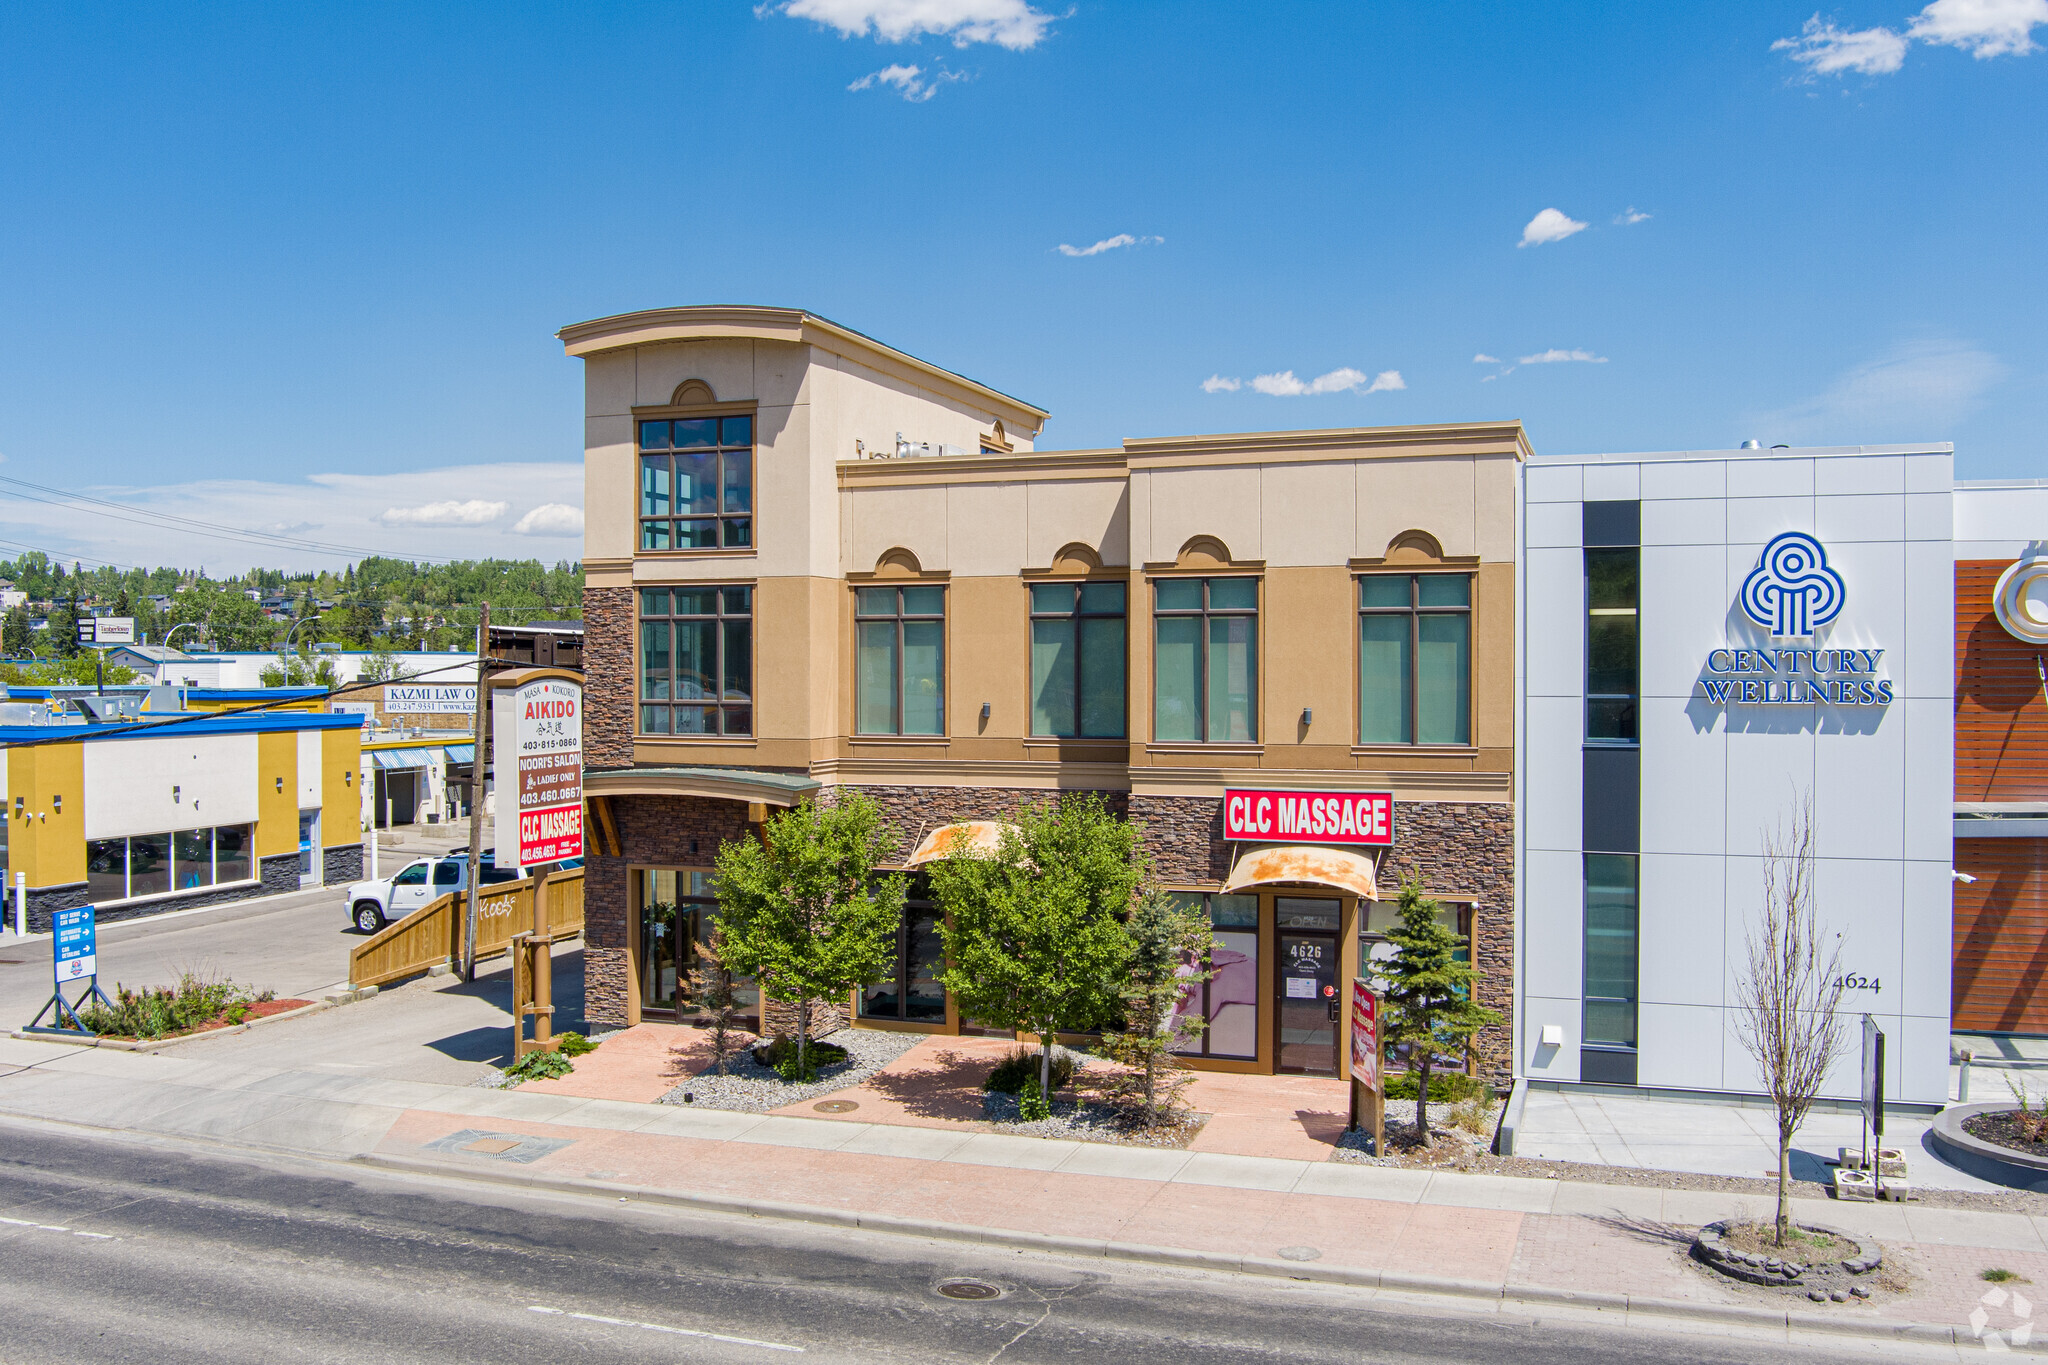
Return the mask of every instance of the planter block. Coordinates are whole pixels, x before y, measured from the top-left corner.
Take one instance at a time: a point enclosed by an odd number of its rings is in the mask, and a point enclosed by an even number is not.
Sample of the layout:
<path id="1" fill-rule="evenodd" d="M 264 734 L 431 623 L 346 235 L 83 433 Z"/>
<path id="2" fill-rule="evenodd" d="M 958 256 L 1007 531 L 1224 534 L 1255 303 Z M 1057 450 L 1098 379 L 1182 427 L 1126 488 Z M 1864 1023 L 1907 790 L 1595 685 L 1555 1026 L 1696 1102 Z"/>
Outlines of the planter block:
<path id="1" fill-rule="evenodd" d="M 1834 1186 L 1837 1199 L 1848 1201 L 1873 1202 L 1876 1198 L 1874 1182 L 1869 1173 L 1845 1167 L 1834 1172 Z"/>

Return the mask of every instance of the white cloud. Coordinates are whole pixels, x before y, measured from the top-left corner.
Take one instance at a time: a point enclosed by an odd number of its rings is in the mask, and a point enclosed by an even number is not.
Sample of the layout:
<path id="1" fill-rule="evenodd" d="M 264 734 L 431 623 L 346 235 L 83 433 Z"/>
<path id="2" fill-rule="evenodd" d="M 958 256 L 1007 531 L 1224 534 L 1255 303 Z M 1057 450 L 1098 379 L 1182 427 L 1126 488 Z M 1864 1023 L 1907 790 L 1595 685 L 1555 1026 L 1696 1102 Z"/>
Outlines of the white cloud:
<path id="1" fill-rule="evenodd" d="M 580 507 L 562 503 L 547 503 L 534 508 L 521 517 L 511 529 L 513 534 L 527 536 L 566 536 L 581 535 L 584 529 L 584 514 Z"/>
<path id="2" fill-rule="evenodd" d="M 1613 219 L 1614 224 L 1623 226 L 1632 225 L 1649 220 L 1653 215 L 1638 210 L 1632 205 Z"/>
<path id="3" fill-rule="evenodd" d="M 1588 226 L 1586 222 L 1573 220 L 1556 208 L 1546 208 L 1537 214 L 1525 227 L 1521 241 L 1517 245 L 1523 247 L 1562 240 L 1583 230 Z"/>
<path id="4" fill-rule="evenodd" d="M 1136 236 L 1126 233 L 1121 233 L 1082 248 L 1063 243 L 1056 248 L 1059 253 L 1068 257 L 1090 257 L 1109 251 L 1132 246 L 1163 244 L 1163 236 Z"/>
<path id="5" fill-rule="evenodd" d="M 1306 381 L 1297 377 L 1291 370 L 1258 375 L 1250 382 L 1255 391 L 1272 396 L 1313 396 L 1344 392 L 1370 393 L 1405 389 L 1406 385 L 1400 373 L 1394 370 L 1383 371 L 1374 377 L 1352 367 L 1343 367 Z M 1231 380 L 1216 384 L 1218 388 L 1236 389 L 1239 381 Z"/>
<path id="6" fill-rule="evenodd" d="M 1909 22 L 1906 36 L 1926 43 L 1959 47 L 1980 60 L 2002 55 L 2024 55 L 2036 50 L 2030 36 L 2033 27 L 2048 23 L 2048 0 L 1934 0 Z"/>
<path id="7" fill-rule="evenodd" d="M 868 74 L 849 84 L 848 92 L 859 92 L 878 86 L 894 86 L 906 101 L 915 103 L 929 101 L 943 85 L 965 79 L 964 75 L 941 69 L 933 72 L 928 80 L 921 66 L 895 64 Z"/>
<path id="8" fill-rule="evenodd" d="M 516 536 L 505 521 L 425 527 L 390 525 L 382 513 L 464 500 L 483 488 L 517 506 L 580 505 L 585 491 L 582 461 L 458 465 L 385 474 L 321 473 L 289 480 L 207 479 L 151 486 L 111 485 L 80 486 L 54 469 L 22 477 L 69 487 L 133 510 L 57 507 L 0 489 L 0 539 L 45 550 L 54 557 L 83 557 L 122 565 L 207 567 L 210 572 L 237 571 L 256 565 L 297 571 L 339 566 L 371 553 L 407 558 L 577 558 L 579 550 Z M 284 545 L 200 533 L 168 519 L 186 518 L 298 542 Z"/>
<path id="9" fill-rule="evenodd" d="M 1879 27 L 1854 31 L 1843 30 L 1815 15 L 1806 22 L 1799 37 L 1776 40 L 1771 50 L 1789 52 L 1791 60 L 1806 66 L 1811 75 L 1839 74 L 1850 71 L 1871 75 L 1895 72 L 1901 68 L 1908 44 L 1905 38 L 1889 28 Z"/>
<path id="10" fill-rule="evenodd" d="M 1474 355 L 1472 363 L 1479 364 L 1501 364 L 1500 360 L 1496 357 L 1487 354 L 1482 352 Z"/>
<path id="11" fill-rule="evenodd" d="M 2007 375 L 2007 367 L 1994 355 L 1963 343 L 1935 340 L 1901 345 L 1883 356 L 1850 369 L 1820 394 L 1784 408 L 1751 417 L 1750 426 L 1769 438 L 1797 444 L 1936 439 L 1980 406 L 1983 396 Z"/>
<path id="12" fill-rule="evenodd" d="M 1553 348 L 1536 354 L 1519 357 L 1516 365 L 1526 365 L 1577 362 L 1600 364 L 1608 363 L 1608 358 L 1582 349 L 1565 349 Z"/>
<path id="13" fill-rule="evenodd" d="M 958 48 L 986 42 L 1011 50 L 1028 50 L 1042 41 L 1055 16 L 1032 8 L 1025 0 L 788 0 L 781 5 L 765 4 L 757 8 L 756 14 L 777 12 L 832 28 L 845 38 L 873 36 L 879 41 L 895 43 L 915 39 L 927 34 L 950 38 Z"/>
<path id="14" fill-rule="evenodd" d="M 1213 374 L 1200 385 L 1205 393 L 1236 392 L 1242 387 L 1242 381 L 1236 378 L 1228 378 Z"/>
<path id="15" fill-rule="evenodd" d="M 449 500 L 430 503 L 415 507 L 389 507 L 377 519 L 387 526 L 480 526 L 496 521 L 504 516 L 510 506 L 508 502 L 471 499 L 461 501 Z"/>
<path id="16" fill-rule="evenodd" d="M 1772 51 L 1787 51 L 1792 60 L 1806 66 L 1810 76 L 1854 72 L 1867 75 L 1891 74 L 1900 70 L 1911 41 L 1959 48 L 1981 60 L 2003 55 L 2025 55 L 2037 50 L 2031 36 L 2034 28 L 2048 23 L 2048 0 L 1934 0 L 1907 21 L 1904 33 L 1882 26 L 1861 30 L 1843 30 L 1815 15 L 1806 22 L 1799 37 L 1774 41 Z"/>

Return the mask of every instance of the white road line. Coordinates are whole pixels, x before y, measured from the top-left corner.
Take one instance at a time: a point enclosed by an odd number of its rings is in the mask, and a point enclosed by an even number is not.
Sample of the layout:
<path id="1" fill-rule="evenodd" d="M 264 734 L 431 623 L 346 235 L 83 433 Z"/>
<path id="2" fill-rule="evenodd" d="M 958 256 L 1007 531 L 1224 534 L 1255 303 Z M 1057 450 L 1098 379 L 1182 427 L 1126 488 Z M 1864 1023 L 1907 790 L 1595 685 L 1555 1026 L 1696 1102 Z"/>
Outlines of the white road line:
<path id="1" fill-rule="evenodd" d="M 119 1240 L 115 1235 L 82 1231 L 63 1226 L 37 1224 L 30 1220 L 26 1220 L 0 1217 L 0 1224 L 57 1233 L 68 1233 L 75 1236 L 104 1240 Z"/>
<path id="2" fill-rule="evenodd" d="M 530 1305 L 528 1311 L 551 1316 L 559 1316 L 606 1325 L 623 1326 L 667 1334 L 687 1336 L 790 1352 L 803 1353 L 807 1349 L 800 1346 L 633 1320 L 627 1320 L 567 1310 L 550 1306 Z"/>

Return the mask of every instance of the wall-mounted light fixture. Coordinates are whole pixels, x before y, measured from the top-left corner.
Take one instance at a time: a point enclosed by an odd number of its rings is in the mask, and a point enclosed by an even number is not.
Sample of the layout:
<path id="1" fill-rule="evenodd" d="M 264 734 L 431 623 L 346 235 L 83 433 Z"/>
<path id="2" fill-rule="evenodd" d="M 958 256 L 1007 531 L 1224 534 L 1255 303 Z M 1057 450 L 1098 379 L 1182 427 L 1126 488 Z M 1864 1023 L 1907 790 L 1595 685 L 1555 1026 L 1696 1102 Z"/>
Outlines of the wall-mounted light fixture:
<path id="1" fill-rule="evenodd" d="M 172 791 L 174 803 L 181 803 L 181 786 L 174 784 Z"/>
<path id="2" fill-rule="evenodd" d="M 345 787 L 351 785 L 352 781 L 352 771 L 346 769 L 343 774 Z"/>
<path id="3" fill-rule="evenodd" d="M 61 815 L 62 807 L 62 799 L 61 794 L 54 794 L 52 800 L 52 808 L 53 812 Z"/>
<path id="4" fill-rule="evenodd" d="M 1312 708 L 1304 707 L 1301 713 L 1300 724 L 1305 727 L 1312 724 Z"/>
<path id="5" fill-rule="evenodd" d="M 282 794 L 284 789 L 283 779 L 280 774 L 275 780 L 276 788 L 277 793 Z"/>
<path id="6" fill-rule="evenodd" d="M 14 806 L 14 814 L 18 818 L 23 817 L 25 806 L 25 797 L 17 795 Z"/>
<path id="7" fill-rule="evenodd" d="M 992 704 L 984 701 L 980 711 L 980 718 L 983 723 L 988 722 L 991 716 Z"/>

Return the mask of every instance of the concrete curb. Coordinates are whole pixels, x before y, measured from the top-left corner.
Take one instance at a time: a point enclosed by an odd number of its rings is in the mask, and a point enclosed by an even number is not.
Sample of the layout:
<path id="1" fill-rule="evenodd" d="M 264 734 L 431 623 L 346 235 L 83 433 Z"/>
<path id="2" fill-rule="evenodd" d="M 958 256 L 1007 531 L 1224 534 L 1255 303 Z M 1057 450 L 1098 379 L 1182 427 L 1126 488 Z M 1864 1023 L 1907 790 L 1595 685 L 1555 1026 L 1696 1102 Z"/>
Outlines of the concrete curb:
<path id="1" fill-rule="evenodd" d="M 58 1043 L 78 1047 L 143 1052 L 152 1052 L 198 1040 L 233 1035 L 261 1026 L 321 1012 L 366 996 L 357 992 L 329 997 L 290 1011 L 250 1020 L 242 1024 L 155 1040 L 132 1041 L 97 1037 L 83 1038 L 50 1032 L 13 1031 L 9 1036 L 15 1040 Z M 375 994 L 374 987 L 367 994 Z"/>
<path id="2" fill-rule="evenodd" d="M 1965 1328 L 1839 1314 L 1702 1303 L 1539 1286 L 1462 1280 L 1104 1240 L 1005 1230 L 772 1201 L 685 1192 L 523 1171 L 474 1168 L 385 1153 L 364 1153 L 350 1163 L 393 1172 L 516 1186 L 559 1193 L 600 1196 L 610 1202 L 632 1201 L 739 1216 L 767 1218 L 1014 1249 L 1343 1285 L 1387 1291 L 1494 1301 L 1504 1306 L 1547 1306 L 1622 1312 L 1668 1321 L 1700 1321 L 1889 1341 L 1956 1345 L 1973 1343 Z M 2048 1355 L 2048 1340 L 2011 1349 Z"/>
<path id="3" fill-rule="evenodd" d="M 1993 1101 L 1953 1105 L 1936 1116 L 1928 1137 L 1941 1156 L 1957 1168 L 1992 1183 L 2012 1188 L 2036 1191 L 2048 1190 L 2048 1160 L 1981 1140 L 1963 1131 L 1962 1122 L 1979 1114 L 2017 1109 L 2017 1103 Z"/>
<path id="4" fill-rule="evenodd" d="M 1497 1128 L 1494 1150 L 1497 1154 L 1506 1157 L 1514 1156 L 1516 1139 L 1523 1120 L 1524 1109 L 1528 1093 L 1528 1082 L 1526 1077 L 1517 1077 L 1514 1082 Z"/>

